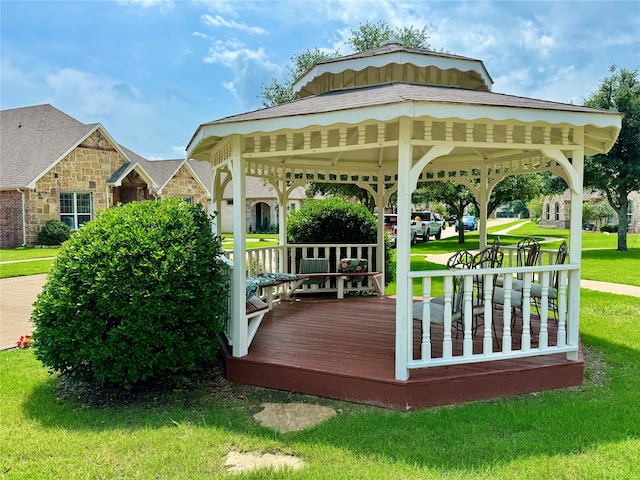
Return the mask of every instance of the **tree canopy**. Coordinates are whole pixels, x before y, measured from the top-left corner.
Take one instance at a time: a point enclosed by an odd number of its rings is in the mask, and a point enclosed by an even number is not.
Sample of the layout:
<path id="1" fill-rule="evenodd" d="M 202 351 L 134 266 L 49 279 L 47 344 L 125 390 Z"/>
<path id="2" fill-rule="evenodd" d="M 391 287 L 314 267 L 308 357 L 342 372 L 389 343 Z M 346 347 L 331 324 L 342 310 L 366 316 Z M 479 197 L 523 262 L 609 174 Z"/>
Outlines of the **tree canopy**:
<path id="1" fill-rule="evenodd" d="M 640 190 L 640 83 L 637 69 L 630 70 L 613 65 L 610 68 L 610 75 L 602 80 L 598 89 L 585 102 L 585 106 L 617 111 L 624 114 L 621 131 L 615 144 L 608 153 L 585 158 L 585 188 L 591 188 L 602 191 L 606 196 L 611 207 L 617 212 L 619 220 L 618 235 L 618 251 L 627 251 L 627 225 L 628 197 L 631 192 Z"/>

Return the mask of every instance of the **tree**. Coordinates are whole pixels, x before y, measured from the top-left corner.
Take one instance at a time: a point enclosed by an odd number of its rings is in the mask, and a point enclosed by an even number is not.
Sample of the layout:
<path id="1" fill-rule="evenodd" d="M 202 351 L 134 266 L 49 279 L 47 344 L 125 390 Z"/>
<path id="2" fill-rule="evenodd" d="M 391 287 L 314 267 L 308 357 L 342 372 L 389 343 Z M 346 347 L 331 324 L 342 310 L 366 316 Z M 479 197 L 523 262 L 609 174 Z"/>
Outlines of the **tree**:
<path id="1" fill-rule="evenodd" d="M 462 217 L 466 208 L 475 202 L 474 194 L 466 186 L 450 181 L 441 181 L 424 184 L 414 192 L 413 200 L 419 200 L 423 203 L 430 201 L 442 202 L 448 206 L 451 212 L 457 216 L 461 226 Z M 464 228 L 458 228 L 458 243 L 464 244 Z"/>
<path id="2" fill-rule="evenodd" d="M 497 209 L 502 204 L 517 200 L 526 202 L 539 196 L 543 190 L 543 179 L 541 175 L 537 174 L 525 174 L 521 175 L 514 175 L 508 176 L 503 179 L 496 185 L 491 194 L 489 199 L 487 211 L 487 217 Z"/>
<path id="3" fill-rule="evenodd" d="M 628 197 L 631 192 L 640 190 L 640 82 L 638 78 L 638 70 L 629 70 L 613 65 L 610 68 L 610 76 L 603 79 L 598 89 L 585 102 L 586 106 L 616 111 L 624 114 L 621 131 L 615 144 L 608 153 L 585 158 L 585 177 L 584 186 L 603 191 L 611 207 L 617 212 L 619 221 L 617 251 L 627 251 L 627 226 Z"/>
<path id="4" fill-rule="evenodd" d="M 324 52 L 316 48 L 301 53 L 295 54 L 291 57 L 291 61 L 288 67 L 288 76 L 284 82 L 280 83 L 277 79 L 273 78 L 269 84 L 261 86 L 261 96 L 263 106 L 268 107 L 294 101 L 298 98 L 293 89 L 293 85 L 301 75 L 318 63 L 340 56 L 340 54 L 337 50 L 332 52 Z"/>

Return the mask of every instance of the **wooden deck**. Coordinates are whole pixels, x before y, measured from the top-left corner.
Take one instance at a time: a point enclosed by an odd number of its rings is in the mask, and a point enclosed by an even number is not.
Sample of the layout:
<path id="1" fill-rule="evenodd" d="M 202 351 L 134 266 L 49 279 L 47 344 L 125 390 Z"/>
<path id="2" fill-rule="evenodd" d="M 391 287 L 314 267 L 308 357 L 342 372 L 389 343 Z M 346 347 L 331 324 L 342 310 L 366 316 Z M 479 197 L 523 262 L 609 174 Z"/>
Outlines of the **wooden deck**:
<path id="1" fill-rule="evenodd" d="M 578 361 L 568 361 L 565 354 L 413 370 L 408 381 L 395 381 L 395 299 L 387 297 L 348 297 L 341 301 L 331 297 L 300 296 L 296 299 L 278 304 L 265 317 L 245 358 L 231 357 L 229 346 L 223 341 L 227 378 L 236 382 L 403 410 L 509 396 L 577 385 L 583 381 L 583 360 L 581 354 Z M 419 350 L 419 322 L 415 322 L 415 352 Z M 476 335 L 474 350 L 480 351 L 482 332 Z M 549 338 L 555 337 L 555 322 L 549 321 Z M 433 333 L 434 345 L 441 341 L 441 335 L 436 329 Z M 454 342 L 454 351 L 462 346 L 462 334 Z M 532 319 L 532 330 L 537 338 L 537 319 Z M 513 332 L 514 342 L 518 341 L 518 332 Z"/>

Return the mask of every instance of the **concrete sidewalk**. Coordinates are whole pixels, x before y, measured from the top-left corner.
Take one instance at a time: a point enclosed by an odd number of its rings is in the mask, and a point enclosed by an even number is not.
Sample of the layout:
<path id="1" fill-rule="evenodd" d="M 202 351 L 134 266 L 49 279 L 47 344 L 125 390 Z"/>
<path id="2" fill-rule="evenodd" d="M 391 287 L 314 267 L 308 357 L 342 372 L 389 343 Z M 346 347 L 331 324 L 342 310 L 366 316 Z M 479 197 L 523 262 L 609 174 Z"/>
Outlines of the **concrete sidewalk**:
<path id="1" fill-rule="evenodd" d="M 0 279 L 0 350 L 14 347 L 21 336 L 31 334 L 33 330 L 33 324 L 29 321 L 33 305 L 46 280 L 45 274 Z M 640 297 L 640 287 L 587 280 L 581 280 L 581 288 L 616 294 Z M 445 263 L 450 254 L 428 255 L 427 260 L 436 263 Z"/>

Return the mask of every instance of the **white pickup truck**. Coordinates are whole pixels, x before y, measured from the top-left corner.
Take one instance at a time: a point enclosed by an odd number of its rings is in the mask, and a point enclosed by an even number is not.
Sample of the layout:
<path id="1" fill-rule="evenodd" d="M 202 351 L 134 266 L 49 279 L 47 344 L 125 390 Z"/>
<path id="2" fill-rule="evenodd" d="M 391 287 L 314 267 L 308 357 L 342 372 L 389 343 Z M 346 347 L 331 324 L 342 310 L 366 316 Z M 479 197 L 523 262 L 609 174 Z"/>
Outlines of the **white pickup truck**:
<path id="1" fill-rule="evenodd" d="M 441 238 L 441 234 L 445 224 L 444 220 L 434 213 L 426 211 L 420 212 L 412 212 L 411 217 L 411 227 L 416 236 L 420 238 L 423 241 L 428 241 L 432 235 L 437 241 Z"/>
<path id="2" fill-rule="evenodd" d="M 429 212 L 413 212 L 411 215 L 411 244 L 415 244 L 419 240 L 427 242 L 432 235 L 436 239 L 440 239 L 445 224 L 444 220 Z M 397 214 L 384 214 L 385 223 L 385 227 L 391 239 L 394 246 L 396 241 L 397 233 Z"/>

